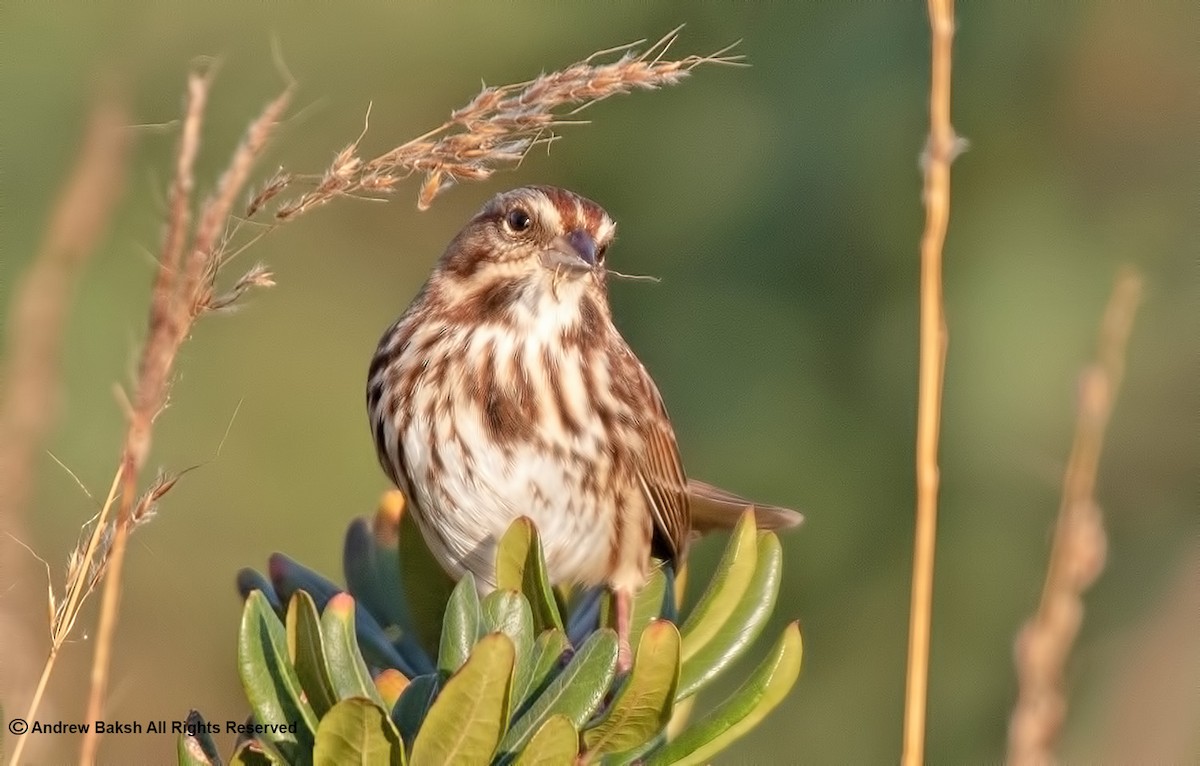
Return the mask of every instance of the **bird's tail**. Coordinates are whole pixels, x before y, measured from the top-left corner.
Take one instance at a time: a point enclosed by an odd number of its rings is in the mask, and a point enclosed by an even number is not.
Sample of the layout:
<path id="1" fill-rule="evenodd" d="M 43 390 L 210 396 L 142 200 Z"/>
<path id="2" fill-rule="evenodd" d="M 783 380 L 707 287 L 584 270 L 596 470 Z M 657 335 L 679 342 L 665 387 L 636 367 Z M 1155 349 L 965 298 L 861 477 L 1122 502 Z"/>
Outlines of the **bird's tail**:
<path id="1" fill-rule="evenodd" d="M 781 507 L 757 503 L 702 481 L 689 478 L 688 485 L 692 529 L 702 534 L 715 530 L 732 529 L 748 506 L 754 508 L 756 525 L 760 530 L 779 530 L 794 527 L 803 522 L 804 518 L 799 512 Z"/>

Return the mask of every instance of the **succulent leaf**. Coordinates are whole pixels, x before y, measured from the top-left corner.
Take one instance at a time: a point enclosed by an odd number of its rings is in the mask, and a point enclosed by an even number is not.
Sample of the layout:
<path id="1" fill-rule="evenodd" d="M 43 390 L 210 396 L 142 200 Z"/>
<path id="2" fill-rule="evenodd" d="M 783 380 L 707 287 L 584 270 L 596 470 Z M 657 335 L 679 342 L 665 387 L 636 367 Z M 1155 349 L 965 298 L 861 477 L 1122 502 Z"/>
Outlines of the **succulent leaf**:
<path id="1" fill-rule="evenodd" d="M 518 715 L 522 713 L 535 696 L 540 695 L 557 670 L 566 652 L 571 648 L 566 636 L 561 630 L 552 629 L 543 632 L 536 638 L 530 651 L 529 672 L 522 685 L 514 688 L 514 707 Z"/>
<path id="2" fill-rule="evenodd" d="M 464 664 L 480 635 L 481 617 L 481 609 L 474 579 L 470 573 L 466 573 L 454 589 L 446 606 L 445 615 L 438 658 L 438 669 L 446 676 L 453 674 Z"/>
<path id="3" fill-rule="evenodd" d="M 579 733 L 569 719 L 563 715 L 553 715 L 547 719 L 533 735 L 516 760 L 513 766 L 562 766 L 575 763 L 579 748 Z"/>
<path id="4" fill-rule="evenodd" d="M 496 590 L 485 597 L 481 603 L 481 629 L 483 633 L 500 632 L 508 636 L 513 642 L 516 650 L 513 705 L 519 704 L 521 698 L 516 695 L 516 691 L 528 688 L 533 668 L 532 664 L 534 639 L 534 627 L 529 603 L 521 593 L 510 590 Z"/>
<path id="5" fill-rule="evenodd" d="M 261 592 L 255 590 L 248 597 L 243 608 L 238 644 L 238 665 L 242 683 L 256 720 L 264 724 L 297 723 L 297 733 L 279 731 L 264 735 L 264 741 L 273 744 L 288 761 L 296 761 L 311 749 L 318 718 L 305 700 L 299 678 L 288 660 L 285 629 Z"/>
<path id="6" fill-rule="evenodd" d="M 187 725 L 196 733 L 192 734 L 181 734 L 177 741 L 177 760 L 180 766 L 219 766 L 222 762 L 216 745 L 207 731 L 204 719 L 198 711 L 191 710 L 186 720 Z"/>
<path id="7" fill-rule="evenodd" d="M 361 698 L 350 698 L 339 702 L 322 718 L 316 734 L 313 756 L 314 766 L 346 766 L 351 764 L 404 766 L 405 762 L 404 749 L 399 736 L 385 710 L 369 700 Z"/>
<path id="8" fill-rule="evenodd" d="M 553 679 L 514 723 L 501 744 L 501 752 L 516 753 L 527 743 L 534 732 L 552 715 L 565 715 L 576 728 L 581 728 L 599 707 L 614 677 L 618 645 L 615 633 L 607 629 L 600 629 L 592 634 L 560 674 Z"/>
<path id="9" fill-rule="evenodd" d="M 390 711 L 395 705 L 406 688 L 410 685 L 410 680 L 399 671 L 393 668 L 389 668 L 382 671 L 375 676 L 373 681 L 386 709 Z"/>
<path id="10" fill-rule="evenodd" d="M 340 593 L 329 600 L 321 617 L 321 631 L 324 641 L 332 685 L 337 698 L 341 700 L 357 697 L 369 699 L 379 705 L 383 703 L 356 642 L 356 631 L 355 627 L 356 613 L 355 602 L 349 594 Z"/>
<path id="11" fill-rule="evenodd" d="M 310 596 L 304 591 L 297 591 L 292 596 L 286 615 L 286 631 L 288 655 L 295 669 L 308 702 L 312 707 L 317 717 L 321 718 L 337 701 L 331 679 L 323 641 L 320 630 L 320 619 Z"/>
<path id="12" fill-rule="evenodd" d="M 681 629 L 682 643 L 682 659 L 685 663 L 718 634 L 727 623 L 731 615 L 744 595 L 755 571 L 757 560 L 757 538 L 752 509 L 744 513 L 734 529 L 712 580 Z"/>
<path id="13" fill-rule="evenodd" d="M 448 680 L 430 709 L 414 741 L 411 762 L 414 766 L 439 765 L 452 763 L 481 764 L 490 762 L 505 731 L 510 710 L 515 652 L 513 642 L 503 633 L 491 633 L 480 639 L 459 671 Z"/>
<path id="14" fill-rule="evenodd" d="M 668 764 L 692 765 L 705 763 L 755 726 L 779 704 L 798 678 L 801 666 L 802 644 L 798 623 L 789 624 L 771 653 L 738 690 L 702 719 L 683 732 L 679 737 L 651 755 L 647 762 L 649 766 Z"/>
<path id="15" fill-rule="evenodd" d="M 436 656 L 440 647 L 440 636 L 448 600 L 455 584 L 436 561 L 426 545 L 411 513 L 404 513 L 400 520 L 398 547 L 399 566 L 401 571 L 401 583 L 409 585 L 405 589 L 414 632 L 429 657 Z"/>
<path id="16" fill-rule="evenodd" d="M 780 587 L 782 567 L 782 549 L 777 537 L 771 533 L 762 533 L 757 541 L 756 568 L 744 593 L 736 604 L 725 623 L 709 642 L 702 646 L 683 662 L 678 697 L 687 698 L 706 686 L 742 655 L 761 633 L 774 608 Z"/>
<path id="17" fill-rule="evenodd" d="M 411 746 L 441 688 L 441 676 L 435 672 L 414 678 L 401 694 L 393 708 L 391 717 L 407 746 Z"/>
<path id="18" fill-rule="evenodd" d="M 653 738 L 665 728 L 671 717 L 680 673 L 679 659 L 681 648 L 680 634 L 673 623 L 657 619 L 645 628 L 639 642 L 631 672 L 607 710 L 594 725 L 585 730 L 586 763 L 594 762 L 599 756 L 633 749 Z"/>
<path id="19" fill-rule="evenodd" d="M 532 521 L 526 517 L 520 517 L 510 525 L 497 547 L 496 562 L 496 580 L 498 588 L 515 590 L 524 594 L 530 605 L 535 629 L 540 632 L 551 628 L 564 629 L 563 619 L 549 581 L 545 560 L 538 533 Z"/>

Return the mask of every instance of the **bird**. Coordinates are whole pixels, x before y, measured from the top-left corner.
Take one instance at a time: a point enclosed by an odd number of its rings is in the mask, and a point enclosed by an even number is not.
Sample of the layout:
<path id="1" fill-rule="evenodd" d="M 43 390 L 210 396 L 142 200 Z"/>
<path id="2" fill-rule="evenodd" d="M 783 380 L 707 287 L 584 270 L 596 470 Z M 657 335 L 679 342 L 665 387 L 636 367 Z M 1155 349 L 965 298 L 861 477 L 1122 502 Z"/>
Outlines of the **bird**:
<path id="1" fill-rule="evenodd" d="M 606 258 L 617 224 L 600 205 L 578 194 L 553 186 L 527 186 L 495 194 L 453 239 L 406 310 L 382 335 L 369 366 L 365 404 L 381 469 L 404 495 L 431 554 L 454 580 L 470 572 L 483 590 L 493 587 L 496 543 L 514 520 L 525 515 L 534 522 L 542 541 L 549 580 L 556 585 L 604 586 L 612 592 L 618 645 L 618 671 L 627 671 L 633 661 L 629 641 L 632 600 L 650 576 L 653 559 L 679 566 L 697 535 L 733 526 L 746 508 L 753 507 L 759 529 L 796 527 L 804 517 L 792 509 L 757 503 L 686 475 L 671 420 L 656 384 L 614 324 L 608 299 Z"/>

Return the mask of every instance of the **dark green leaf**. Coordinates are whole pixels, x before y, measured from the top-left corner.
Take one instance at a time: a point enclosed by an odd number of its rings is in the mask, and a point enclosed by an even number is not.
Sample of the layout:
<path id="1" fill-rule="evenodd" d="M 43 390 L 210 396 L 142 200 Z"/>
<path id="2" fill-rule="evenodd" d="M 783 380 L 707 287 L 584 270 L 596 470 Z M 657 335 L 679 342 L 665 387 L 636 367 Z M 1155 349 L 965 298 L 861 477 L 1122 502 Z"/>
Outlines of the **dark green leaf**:
<path id="1" fill-rule="evenodd" d="M 367 519 L 360 517 L 353 521 L 347 531 L 343 553 L 343 568 L 349 592 L 385 626 L 404 626 L 412 624 L 401 585 L 397 539 L 389 547 L 373 533 Z"/>
<path id="2" fill-rule="evenodd" d="M 304 701 L 301 684 L 288 658 L 285 629 L 261 592 L 253 591 L 244 604 L 238 640 L 238 667 L 243 686 L 257 722 L 266 725 L 296 724 L 297 733 L 281 731 L 264 734 L 262 738 L 272 743 L 290 761 L 295 761 L 310 749 L 317 719 L 311 707 Z"/>
<path id="3" fill-rule="evenodd" d="M 187 729 L 192 730 L 192 734 L 185 733 L 181 734 L 177 742 L 177 761 L 180 766 L 220 766 L 222 762 L 216 745 L 207 730 L 207 723 L 198 711 L 193 709 L 189 713 L 185 722 Z"/>
<path id="4" fill-rule="evenodd" d="M 316 735 L 313 759 L 315 766 L 347 766 L 353 764 L 402 766 L 405 762 L 403 745 L 386 712 L 371 701 L 361 698 L 340 700 L 322 719 Z"/>
<path id="5" fill-rule="evenodd" d="M 429 552 L 411 512 L 405 512 L 401 517 L 398 548 L 399 565 L 412 620 L 417 636 L 429 657 L 435 656 L 439 649 L 443 618 L 454 583 Z"/>
<path id="6" fill-rule="evenodd" d="M 439 674 L 432 673 L 414 678 L 401 694 L 392 711 L 392 719 L 406 744 L 410 747 L 440 689 L 441 679 Z"/>
<path id="7" fill-rule="evenodd" d="M 239 593 L 243 599 L 248 598 L 250 593 L 257 590 L 263 594 L 274 611 L 282 618 L 284 611 L 283 606 L 270 580 L 257 571 L 251 568 L 243 568 L 237 573 L 236 583 Z"/>
<path id="8" fill-rule="evenodd" d="M 237 745 L 231 758 L 229 766 L 275 766 L 286 765 L 288 762 L 280 758 L 274 760 L 265 753 L 260 742 L 256 740 L 247 740 Z"/>

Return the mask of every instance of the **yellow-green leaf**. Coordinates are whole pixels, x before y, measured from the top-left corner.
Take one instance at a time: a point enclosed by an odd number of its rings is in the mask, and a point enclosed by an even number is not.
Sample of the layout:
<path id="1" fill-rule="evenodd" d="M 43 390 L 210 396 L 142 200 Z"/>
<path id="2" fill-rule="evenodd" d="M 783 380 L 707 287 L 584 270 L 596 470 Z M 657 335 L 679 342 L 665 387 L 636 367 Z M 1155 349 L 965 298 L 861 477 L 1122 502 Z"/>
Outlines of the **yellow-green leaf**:
<path id="1" fill-rule="evenodd" d="M 679 737 L 651 755 L 647 762 L 648 766 L 662 766 L 668 764 L 687 766 L 707 763 L 716 755 L 760 723 L 762 719 L 782 701 L 797 679 L 801 668 L 802 644 L 798 623 L 789 624 L 771 653 L 739 689 L 701 720 L 684 731 Z"/>
<path id="2" fill-rule="evenodd" d="M 757 544 L 756 568 L 746 590 L 720 630 L 704 645 L 683 662 L 678 692 L 678 698 L 687 698 L 706 686 L 743 654 L 761 633 L 774 608 L 779 591 L 782 568 L 782 550 L 777 536 L 771 533 L 760 534 Z"/>
<path id="3" fill-rule="evenodd" d="M 708 643 L 725 626 L 746 590 L 756 568 L 756 548 L 757 538 L 753 511 L 749 510 L 744 513 L 733 531 L 711 582 L 681 629 L 682 643 L 682 660 L 686 662 Z"/>
<path id="4" fill-rule="evenodd" d="M 608 709 L 596 724 L 583 733 L 589 763 L 604 754 L 630 750 L 648 741 L 666 726 L 671 717 L 679 677 L 680 637 L 675 625 L 666 620 L 657 620 L 646 627 L 639 643 L 630 675 Z"/>
<path id="5" fill-rule="evenodd" d="M 336 766 L 388 764 L 392 766 L 402 766 L 405 762 L 403 744 L 386 711 L 369 700 L 362 698 L 352 698 L 337 702 L 322 719 L 317 732 L 312 759 L 315 766 Z"/>
<path id="6" fill-rule="evenodd" d="M 528 743 L 521 751 L 513 766 L 567 766 L 575 762 L 579 747 L 577 730 L 565 715 L 554 715 L 547 719 L 535 733 Z"/>
<path id="7" fill-rule="evenodd" d="M 524 594 L 531 607 L 535 631 L 539 632 L 552 628 L 564 629 L 564 624 L 553 592 L 550 585 L 539 535 L 533 522 L 526 517 L 520 517 L 510 525 L 497 547 L 496 564 L 497 588 L 515 590 Z"/>
<path id="8" fill-rule="evenodd" d="M 411 763 L 415 766 L 441 766 L 445 764 L 486 764 L 490 761 L 505 730 L 509 713 L 515 654 L 513 642 L 503 633 L 492 633 L 480 639 L 462 668 L 447 681 L 425 718 L 413 744 Z"/>
<path id="9" fill-rule="evenodd" d="M 305 591 L 295 591 L 289 603 L 286 618 L 286 629 L 288 652 L 308 701 L 317 717 L 321 718 L 337 702 L 325 653 L 320 627 L 320 620 L 312 597 Z"/>
<path id="10" fill-rule="evenodd" d="M 360 651 L 356 637 L 356 603 L 348 593 L 339 593 L 328 601 L 321 617 L 321 629 L 332 686 L 339 700 L 362 696 L 382 706 L 382 701 Z"/>

